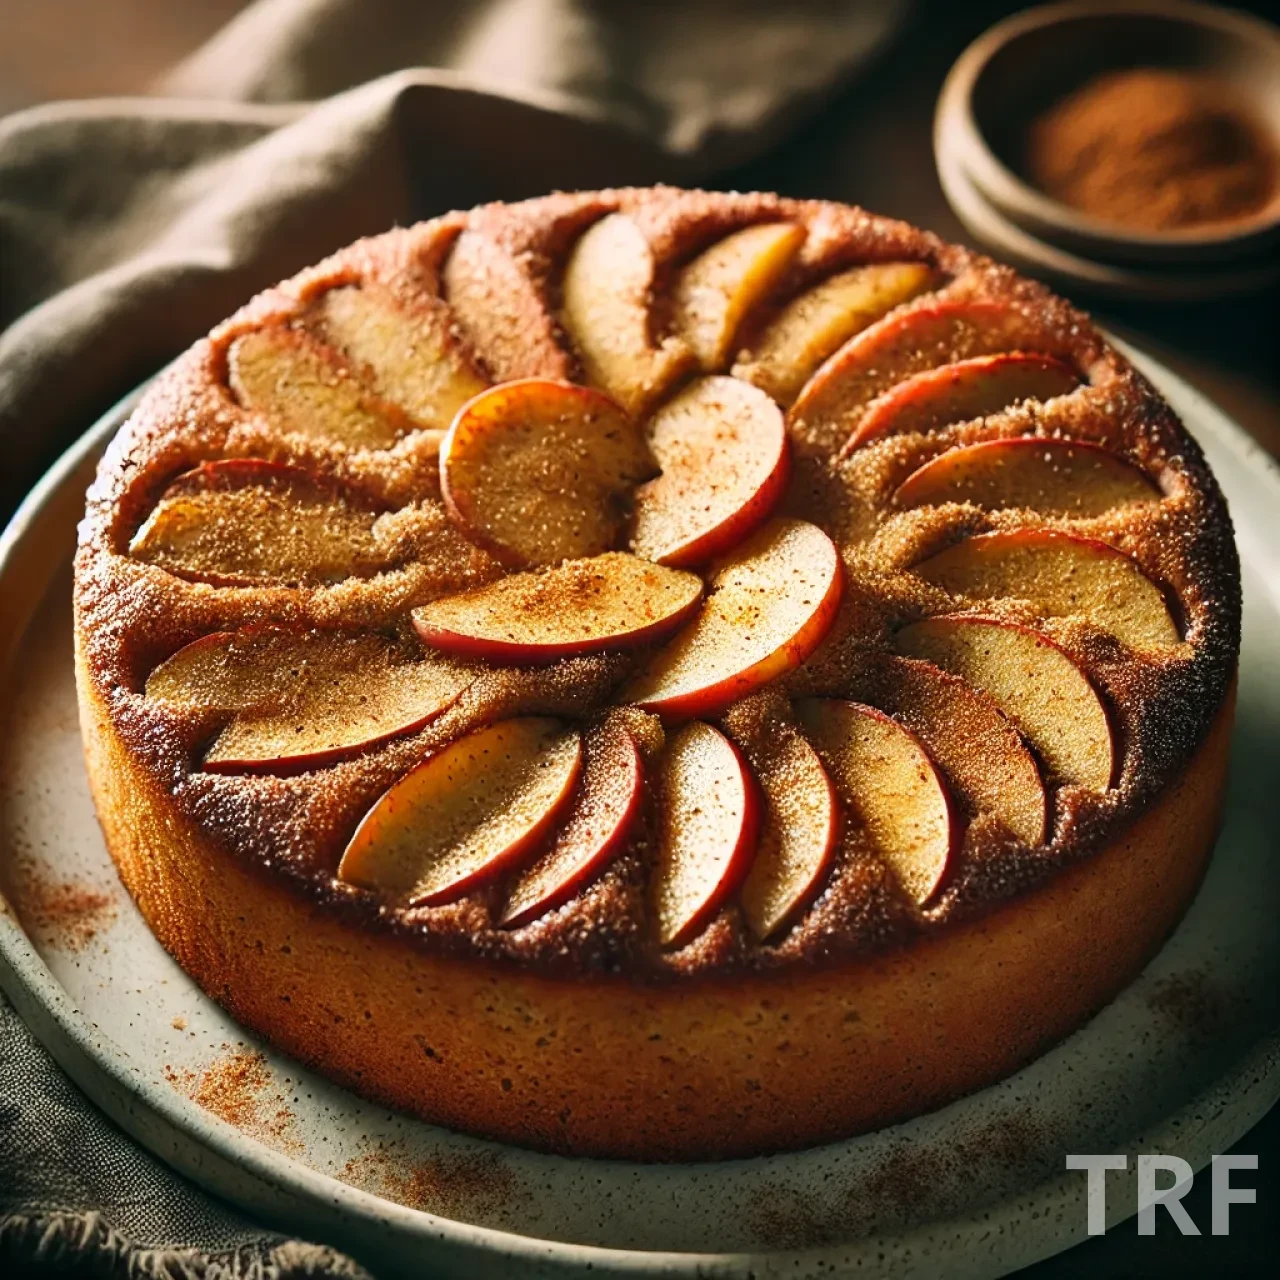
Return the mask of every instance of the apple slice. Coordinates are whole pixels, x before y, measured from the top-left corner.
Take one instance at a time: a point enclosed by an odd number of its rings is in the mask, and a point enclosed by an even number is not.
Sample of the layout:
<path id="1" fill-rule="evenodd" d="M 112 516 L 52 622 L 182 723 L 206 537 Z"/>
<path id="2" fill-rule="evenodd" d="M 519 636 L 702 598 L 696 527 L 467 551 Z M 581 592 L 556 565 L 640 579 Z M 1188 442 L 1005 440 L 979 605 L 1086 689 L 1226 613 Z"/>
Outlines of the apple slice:
<path id="1" fill-rule="evenodd" d="M 967 615 L 945 615 L 912 623 L 897 633 L 896 646 L 901 653 L 933 662 L 988 694 L 1021 731 L 1059 782 L 1103 792 L 1113 785 L 1119 761 L 1108 711 L 1083 668 L 1062 648 L 1046 636 L 1021 624 Z"/>
<path id="2" fill-rule="evenodd" d="M 920 737 L 972 817 L 983 812 L 994 816 L 1027 846 L 1042 844 L 1046 836 L 1047 798 L 1038 767 L 1017 729 L 989 697 L 929 662 L 886 654 L 868 653 L 854 686 L 857 696 L 894 717 Z"/>
<path id="3" fill-rule="evenodd" d="M 432 755 L 393 785 L 363 818 L 345 851 L 337 872 L 340 879 L 412 905 L 433 905 L 449 901 L 492 878 L 528 852 L 555 824 L 573 793 L 581 768 L 582 746 L 577 730 L 547 717 L 525 717 L 504 721 L 469 734 Z"/>
<path id="4" fill-rule="evenodd" d="M 632 547 L 638 554 L 662 564 L 682 566 L 701 563 L 730 549 L 766 519 L 781 496 L 789 474 L 789 451 L 782 413 L 767 395 L 739 379 L 719 376 L 697 379 L 653 414 L 648 427 L 649 448 L 663 472 L 636 492 Z"/>
<path id="5" fill-rule="evenodd" d="M 1041 616 L 1082 616 L 1138 652 L 1178 644 L 1180 635 L 1163 594 L 1131 557 L 1099 540 L 1057 530 L 1026 528 L 973 536 L 914 566 L 912 572 L 954 595 L 980 600 L 1013 597 L 1029 601 Z"/>
<path id="6" fill-rule="evenodd" d="M 405 413 L 367 388 L 335 350 L 303 331 L 277 324 L 248 333 L 232 342 L 227 354 L 229 386 L 240 403 L 267 416 L 285 430 L 359 449 L 385 450 L 416 425 Z"/>
<path id="7" fill-rule="evenodd" d="M 1098 517 L 1117 507 L 1158 500 L 1161 493 L 1153 481 L 1137 467 L 1102 445 L 1056 438 L 1020 437 L 986 441 L 945 451 L 911 473 L 896 491 L 895 500 L 901 508 L 949 502 L 967 502 L 987 509 L 1024 508 L 1046 515 L 1079 518 Z"/>
<path id="8" fill-rule="evenodd" d="M 755 743 L 747 754 L 763 793 L 764 812 L 757 852 L 739 898 L 749 927 L 759 941 L 769 939 L 811 901 L 826 878 L 835 859 L 839 833 L 839 811 L 835 789 L 817 753 L 791 725 L 777 725 L 771 741 Z"/>
<path id="9" fill-rule="evenodd" d="M 856 335 L 826 361 L 807 384 L 791 408 L 790 421 L 801 440 L 819 451 L 834 452 L 846 442 L 870 402 L 889 388 L 919 372 L 979 355 L 1040 348 L 1046 336 L 1024 313 L 1004 303 L 950 300 L 893 313 Z"/>
<path id="10" fill-rule="evenodd" d="M 677 733 L 669 743 L 663 760 L 657 861 L 652 884 L 652 900 L 659 942 L 664 946 L 682 946 L 701 931 L 739 883 L 750 862 L 758 827 L 758 802 L 755 789 L 739 752 L 721 732 L 704 722 L 692 722 Z"/>
<path id="11" fill-rule="evenodd" d="M 793 402 L 819 365 L 851 337 L 937 283 L 937 272 L 920 262 L 874 262 L 830 276 L 787 304 L 764 328 L 733 367 L 733 377 L 745 379 L 786 407 Z"/>
<path id="12" fill-rule="evenodd" d="M 631 735 L 619 717 L 612 717 L 585 733 L 582 779 L 568 817 L 549 848 L 516 880 L 502 914 L 501 923 L 506 928 L 520 927 L 572 898 L 624 847 L 642 808 L 643 793 L 641 756 Z"/>
<path id="13" fill-rule="evenodd" d="M 893 434 L 933 431 L 947 425 L 991 415 L 1026 400 L 1045 401 L 1073 390 L 1081 381 L 1068 365 L 1050 356 L 1027 352 L 1008 352 L 995 355 L 980 356 L 924 371 L 900 383 L 872 402 L 841 451 L 845 455 L 869 442 Z"/>
<path id="14" fill-rule="evenodd" d="M 742 323 L 754 307 L 774 290 L 797 255 L 805 238 L 805 229 L 792 223 L 772 223 L 750 226 L 724 237 L 685 266 L 676 280 L 672 295 L 673 329 L 690 346 L 703 370 L 711 373 L 724 367 L 734 353 L 734 342 Z"/>
<path id="15" fill-rule="evenodd" d="M 532 376 L 568 380 L 574 376 L 575 361 L 566 349 L 558 321 L 547 304 L 542 264 L 480 214 L 471 228 L 461 232 L 444 259 L 440 272 L 440 289 L 465 344 L 480 357 L 494 383 Z M 515 241 L 521 241 L 521 232 L 515 231 Z"/>
<path id="16" fill-rule="evenodd" d="M 812 699 L 797 703 L 797 712 L 814 746 L 830 771 L 839 792 L 866 829 L 877 852 L 890 867 L 909 896 L 920 906 L 927 904 L 939 890 L 951 866 L 961 834 L 946 782 L 917 735 L 880 710 L 854 702 L 832 699 Z"/>
<path id="17" fill-rule="evenodd" d="M 835 274 L 794 298 L 763 328 L 732 368 L 733 375 L 756 385 L 784 407 L 791 405 L 816 369 L 848 339 L 936 283 L 937 273 L 924 263 L 890 262 L 864 265 Z"/>
<path id="18" fill-rule="evenodd" d="M 174 480 L 130 543 L 129 554 L 184 578 L 216 585 L 320 584 L 373 575 L 386 567 L 387 552 L 373 536 L 377 513 L 351 504 L 339 492 L 300 468 L 258 459 L 225 459 L 202 464 Z"/>
<path id="19" fill-rule="evenodd" d="M 814 525 L 799 520 L 777 519 L 770 521 L 718 567 L 712 579 L 710 593 L 698 617 L 669 643 L 623 692 L 623 699 L 650 711 L 672 718 L 713 715 L 729 704 L 801 664 L 819 644 L 837 615 L 843 588 L 843 569 L 839 554 L 828 536 Z"/>
<path id="20" fill-rule="evenodd" d="M 176 708 L 223 713 L 228 720 L 203 760 L 206 771 L 286 773 L 321 767 L 422 727 L 453 705 L 477 675 L 459 664 L 377 633 L 328 632 L 266 625 L 207 635 L 182 648 L 150 673 L 144 696 Z"/>
<path id="21" fill-rule="evenodd" d="M 648 241 L 634 221 L 622 214 L 610 214 L 591 226 L 579 239 L 568 260 L 562 283 L 564 326 L 577 349 L 589 380 L 612 396 L 629 414 L 638 415 L 694 363 L 694 355 L 682 339 L 671 337 L 656 345 L 650 331 L 651 294 L 655 264 Z"/>
<path id="22" fill-rule="evenodd" d="M 441 485 L 447 509 L 465 533 L 510 567 L 528 567 L 599 554 L 613 547 L 621 536 L 627 499 L 634 484 L 654 474 L 640 431 L 611 399 L 592 389 L 550 380 L 526 379 L 498 385 L 473 398 L 457 415 L 442 444 L 440 456 Z"/>
<path id="23" fill-rule="evenodd" d="M 316 300 L 311 315 L 321 334 L 367 374 L 372 385 L 382 397 L 403 409 L 416 423 L 428 428 L 447 429 L 462 405 L 488 385 L 451 329 L 447 310 L 420 306 L 409 308 L 384 291 L 369 285 L 333 288 Z"/>
<path id="24" fill-rule="evenodd" d="M 415 610 L 411 616 L 420 636 L 428 644 L 448 653 L 508 664 L 546 663 L 563 657 L 652 643 L 674 631 L 692 616 L 702 598 L 702 581 L 694 574 L 666 568 L 621 552 L 564 563 L 546 571 L 514 575 L 463 594 L 445 597 Z"/>

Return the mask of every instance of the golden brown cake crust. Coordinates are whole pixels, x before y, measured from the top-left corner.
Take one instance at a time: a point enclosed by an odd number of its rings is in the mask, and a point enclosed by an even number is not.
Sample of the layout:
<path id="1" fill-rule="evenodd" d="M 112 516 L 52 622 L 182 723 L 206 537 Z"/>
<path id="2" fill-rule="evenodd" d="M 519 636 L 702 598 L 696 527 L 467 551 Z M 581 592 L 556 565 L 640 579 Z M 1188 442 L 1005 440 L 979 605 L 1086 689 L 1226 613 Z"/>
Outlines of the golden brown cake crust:
<path id="1" fill-rule="evenodd" d="M 487 206 L 359 242 L 256 298 L 160 375 L 104 457 L 81 530 L 75 585 L 82 701 L 93 710 L 103 760 L 126 758 L 179 826 L 199 830 L 202 848 L 273 884 L 302 908 L 436 956 L 554 978 L 610 973 L 651 981 L 820 969 L 961 930 L 1011 898 L 1037 892 L 1122 837 L 1188 769 L 1227 700 L 1239 644 L 1239 571 L 1226 507 L 1199 449 L 1155 391 L 1076 309 L 1005 268 L 904 224 L 830 203 L 656 188 L 553 196 L 520 204 Z M 489 378 L 582 378 L 581 366 L 558 322 L 560 270 L 575 239 L 603 214 L 625 211 L 647 236 L 656 261 L 654 323 L 661 330 L 672 272 L 720 235 L 754 222 L 789 220 L 805 226 L 808 236 L 780 291 L 787 296 L 834 270 L 868 262 L 923 261 L 937 268 L 945 283 L 905 308 L 956 298 L 1008 302 L 1044 334 L 1042 346 L 1087 377 L 1075 392 L 934 432 L 884 439 L 835 464 L 802 456 L 783 509 L 823 525 L 841 543 L 850 587 L 836 635 L 786 684 L 786 693 L 841 693 L 851 646 L 882 647 L 893 626 L 943 608 L 904 568 L 963 533 L 1017 527 L 1025 514 L 930 507 L 882 522 L 874 514 L 916 465 L 956 443 L 1027 434 L 1106 443 L 1145 471 L 1161 488 L 1162 500 L 1071 525 L 1128 553 L 1178 601 L 1185 640 L 1160 656 L 1134 654 L 1094 627 L 1059 619 L 1036 624 L 1078 658 L 1106 697 L 1123 748 L 1118 784 L 1104 795 L 1069 786 L 1055 792 L 1051 839 L 1033 850 L 973 826 L 958 872 L 925 911 L 911 904 L 876 857 L 848 842 L 822 894 L 789 931 L 767 945 L 752 941 L 733 902 L 690 944 L 673 952 L 657 946 L 645 916 L 651 821 L 581 895 L 519 929 L 497 928 L 495 892 L 486 889 L 444 906 L 397 908 L 335 878 L 338 860 L 362 814 L 427 751 L 481 722 L 528 711 L 576 716 L 604 703 L 635 661 L 608 655 L 570 659 L 533 673 L 504 673 L 478 685 L 431 726 L 330 767 L 292 776 L 220 776 L 199 769 L 209 721 L 143 697 L 148 673 L 183 645 L 208 633 L 267 621 L 333 627 L 401 627 L 410 607 L 495 577 L 492 558 L 441 527 L 435 431 L 413 431 L 387 451 L 358 451 L 287 433 L 240 404 L 227 386 L 227 348 L 248 331 L 298 321 L 328 288 L 355 282 L 390 291 L 406 309 L 443 314 Z M 212 587 L 130 557 L 128 543 L 173 477 L 211 458 L 271 458 L 324 474 L 374 511 L 407 509 L 405 545 L 431 549 L 384 574 L 313 587 Z M 237 1010 L 244 998 L 206 972 L 197 976 Z M 96 778 L 100 802 L 115 789 Z"/>

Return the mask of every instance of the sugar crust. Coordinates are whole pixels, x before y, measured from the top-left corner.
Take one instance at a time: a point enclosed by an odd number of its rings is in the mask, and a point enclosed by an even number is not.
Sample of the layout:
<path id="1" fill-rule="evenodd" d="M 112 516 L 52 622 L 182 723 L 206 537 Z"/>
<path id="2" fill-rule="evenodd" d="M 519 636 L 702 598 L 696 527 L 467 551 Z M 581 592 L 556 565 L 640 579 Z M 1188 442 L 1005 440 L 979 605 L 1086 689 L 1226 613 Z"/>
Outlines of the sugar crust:
<path id="1" fill-rule="evenodd" d="M 492 960 L 547 974 L 620 973 L 655 981 L 812 965 L 912 945 L 1034 889 L 1099 850 L 1144 812 L 1191 760 L 1228 695 L 1239 645 L 1239 569 L 1226 506 L 1200 450 L 1152 387 L 1082 314 L 1033 281 L 907 225 L 830 203 L 657 188 L 559 195 L 454 214 L 357 243 L 260 295 L 189 350 L 159 378 L 108 449 L 89 497 L 76 563 L 76 622 L 85 678 L 133 760 L 228 857 L 263 870 L 290 892 L 361 928 L 407 938 L 425 953 Z M 849 587 L 834 635 L 779 694 L 840 693 L 863 647 L 884 647 L 893 624 L 945 610 L 945 597 L 906 568 L 962 534 L 1029 524 L 1025 513 L 937 507 L 885 516 L 887 495 L 915 466 L 949 445 L 1018 434 L 1065 435 L 1114 447 L 1157 480 L 1162 499 L 1069 526 L 1124 550 L 1177 597 L 1186 639 L 1175 651 L 1138 657 L 1086 622 L 1036 623 L 1082 661 L 1110 704 L 1124 752 L 1118 785 L 1104 796 L 1066 787 L 1055 794 L 1051 839 L 1037 850 L 1018 846 L 980 822 L 972 824 L 960 869 L 940 898 L 923 912 L 912 905 L 873 854 L 849 834 L 826 888 L 790 930 L 768 945 L 755 942 L 732 903 L 689 945 L 673 952 L 658 947 L 646 922 L 654 824 L 651 803 L 630 845 L 581 896 L 516 930 L 499 928 L 500 886 L 440 907 L 398 909 L 334 878 L 337 863 L 354 827 L 380 794 L 429 750 L 477 723 L 523 712 L 584 716 L 605 704 L 640 659 L 616 654 L 576 658 L 539 671 L 494 673 L 427 729 L 328 768 L 292 777 L 218 776 L 198 769 L 209 726 L 200 716 L 161 707 L 141 694 L 148 672 L 184 644 L 206 633 L 265 622 L 333 627 L 401 628 L 411 607 L 499 575 L 493 559 L 455 534 L 438 504 L 437 432 L 412 432 L 388 452 L 349 451 L 313 438 L 286 435 L 238 404 L 227 384 L 227 349 L 237 337 L 263 324 L 294 321 L 328 288 L 356 282 L 388 290 L 409 308 L 451 308 L 457 335 L 493 378 L 582 376 L 558 320 L 557 277 L 574 239 L 597 218 L 619 209 L 635 219 L 654 250 L 656 324 L 673 270 L 716 237 L 753 222 L 794 219 L 809 232 L 787 282 L 790 292 L 835 270 L 870 261 L 919 260 L 938 268 L 948 282 L 907 308 L 952 298 L 1008 302 L 1044 333 L 1043 348 L 1086 374 L 1087 384 L 1071 394 L 933 433 L 879 440 L 833 468 L 820 456 L 800 460 L 782 510 L 822 525 L 842 546 Z M 403 566 L 381 576 L 312 587 L 209 587 L 129 557 L 128 543 L 172 478 L 203 461 L 226 456 L 264 457 L 319 471 L 372 509 L 403 515 Z M 661 729 L 646 721 L 637 732 L 651 764 L 661 747 Z M 1006 601 L 993 611 L 1017 619 L 1020 605 Z"/>

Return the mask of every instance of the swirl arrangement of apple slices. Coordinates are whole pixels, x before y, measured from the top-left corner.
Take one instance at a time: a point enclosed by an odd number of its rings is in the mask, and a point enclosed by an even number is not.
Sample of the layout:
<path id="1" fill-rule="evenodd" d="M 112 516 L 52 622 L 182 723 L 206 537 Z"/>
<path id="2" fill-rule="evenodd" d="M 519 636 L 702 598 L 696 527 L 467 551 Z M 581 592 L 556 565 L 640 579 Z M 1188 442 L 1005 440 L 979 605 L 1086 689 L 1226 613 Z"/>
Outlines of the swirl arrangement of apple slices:
<path id="1" fill-rule="evenodd" d="M 1162 496 L 1143 469 L 1095 442 L 1021 434 L 948 444 L 900 480 L 883 515 L 941 506 L 1019 513 L 1019 526 L 967 534 L 905 570 L 950 601 L 947 610 L 901 619 L 847 670 L 839 695 L 789 701 L 768 688 L 807 662 L 837 621 L 848 574 L 840 549 L 817 523 L 775 513 L 787 496 L 793 452 L 835 468 L 897 437 L 931 438 L 953 426 L 1073 393 L 1082 379 L 1022 309 L 949 294 L 930 265 L 890 261 L 834 270 L 817 280 L 798 271 L 807 231 L 788 221 L 758 223 L 725 235 L 671 273 L 664 307 L 654 308 L 659 266 L 639 225 L 611 212 L 582 232 L 563 266 L 560 321 L 589 386 L 541 376 L 490 382 L 444 304 L 412 306 L 371 284 L 324 291 L 297 320 L 239 335 L 227 353 L 228 385 L 243 407 L 290 433 L 357 451 L 391 450 L 412 431 L 439 431 L 440 499 L 454 530 L 507 571 L 484 585 L 424 603 L 384 631 L 258 626 L 198 638 L 153 670 L 144 692 L 156 704 L 202 717 L 206 771 L 294 773 L 328 766 L 418 731 L 456 706 L 489 667 L 541 667 L 592 654 L 631 655 L 614 701 L 578 723 L 536 714 L 471 723 L 395 782 L 358 823 L 337 875 L 401 906 L 433 906 L 485 889 L 498 925 L 521 929 L 572 900 L 628 845 L 641 824 L 654 835 L 649 897 L 653 936 L 663 948 L 688 945 L 732 902 L 757 941 L 775 939 L 821 892 L 851 831 L 872 848 L 919 910 L 937 901 L 961 853 L 967 824 L 981 816 L 1029 848 L 1050 838 L 1055 787 L 1105 791 L 1116 784 L 1123 757 L 1106 697 L 1052 621 L 1079 620 L 1141 656 L 1181 642 L 1164 592 L 1124 552 L 1068 526 Z M 382 573 L 395 563 L 384 513 L 301 468 L 255 458 L 208 461 L 171 483 L 131 542 L 131 555 L 199 584 L 314 588 Z M 461 270 L 450 293 L 473 335 L 487 323 Z M 664 722 L 662 750 L 639 749 L 636 715 Z M 483 251 L 463 235 L 458 257 Z"/>

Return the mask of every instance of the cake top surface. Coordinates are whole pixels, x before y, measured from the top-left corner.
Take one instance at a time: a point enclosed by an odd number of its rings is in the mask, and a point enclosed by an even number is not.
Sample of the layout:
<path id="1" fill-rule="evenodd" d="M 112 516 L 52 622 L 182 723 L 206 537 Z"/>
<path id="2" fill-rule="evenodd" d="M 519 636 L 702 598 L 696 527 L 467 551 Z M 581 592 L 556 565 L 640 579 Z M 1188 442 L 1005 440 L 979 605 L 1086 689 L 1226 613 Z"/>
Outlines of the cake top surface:
<path id="1" fill-rule="evenodd" d="M 1094 851 L 1156 796 L 1188 761 L 1228 692 L 1239 644 L 1239 575 L 1226 508 L 1198 448 L 1153 389 L 1081 314 L 1034 282 L 911 227 L 836 204 L 657 188 L 560 195 L 455 214 L 359 242 L 254 299 L 160 375 L 104 457 L 81 531 L 75 598 L 84 669 L 115 730 L 184 815 L 227 851 L 367 927 L 396 931 L 429 949 L 555 969 L 674 977 L 820 961 L 898 944 L 990 909 Z"/>

